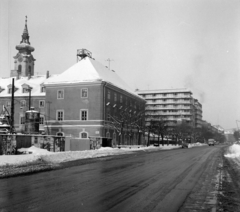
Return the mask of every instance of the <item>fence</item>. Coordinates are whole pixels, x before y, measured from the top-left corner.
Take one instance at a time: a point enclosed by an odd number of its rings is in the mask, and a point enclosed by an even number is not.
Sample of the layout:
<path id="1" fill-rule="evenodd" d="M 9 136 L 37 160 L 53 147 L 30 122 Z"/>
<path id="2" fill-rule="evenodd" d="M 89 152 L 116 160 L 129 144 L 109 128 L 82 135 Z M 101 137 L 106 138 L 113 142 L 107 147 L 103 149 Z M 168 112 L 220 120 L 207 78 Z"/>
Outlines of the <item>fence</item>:
<path id="1" fill-rule="evenodd" d="M 52 152 L 56 152 L 65 151 L 65 143 L 66 137 L 49 135 L 18 135 L 4 134 L 0 134 L 0 155 L 12 154 L 16 154 L 17 153 L 17 149 L 23 148 L 27 148 L 33 146 L 33 145 L 39 148 L 46 149 Z"/>

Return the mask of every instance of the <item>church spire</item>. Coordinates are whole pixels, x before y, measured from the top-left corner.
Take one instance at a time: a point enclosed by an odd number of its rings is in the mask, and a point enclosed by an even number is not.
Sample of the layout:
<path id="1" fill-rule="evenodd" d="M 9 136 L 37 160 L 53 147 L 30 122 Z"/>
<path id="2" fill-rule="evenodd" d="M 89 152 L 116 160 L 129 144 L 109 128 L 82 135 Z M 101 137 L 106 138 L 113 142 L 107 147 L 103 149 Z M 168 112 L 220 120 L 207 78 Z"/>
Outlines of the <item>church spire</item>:
<path id="1" fill-rule="evenodd" d="M 27 22 L 27 17 L 26 15 L 25 24 L 25 25 L 22 36 L 22 41 L 19 43 L 26 43 L 30 45 L 29 39 L 30 37 L 28 33 Z"/>

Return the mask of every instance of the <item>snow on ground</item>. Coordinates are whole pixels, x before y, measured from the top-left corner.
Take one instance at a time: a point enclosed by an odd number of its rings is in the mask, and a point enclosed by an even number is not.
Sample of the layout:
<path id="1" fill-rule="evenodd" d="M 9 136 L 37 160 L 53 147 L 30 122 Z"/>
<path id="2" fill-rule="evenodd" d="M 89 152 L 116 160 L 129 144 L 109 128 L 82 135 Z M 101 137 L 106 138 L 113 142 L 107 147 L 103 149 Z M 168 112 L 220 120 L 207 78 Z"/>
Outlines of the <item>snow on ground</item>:
<path id="1" fill-rule="evenodd" d="M 157 147 L 151 146 L 147 147 L 139 146 L 121 146 L 121 148 L 117 148 L 103 147 L 97 150 L 74 151 L 60 152 L 48 152 L 47 150 L 38 148 L 33 146 L 29 148 L 25 148 L 19 149 L 22 153 L 23 152 L 27 154 L 19 155 L 1 155 L 0 158 L 0 166 L 9 165 L 17 165 L 24 164 L 29 162 L 33 162 L 38 160 L 42 160 L 46 161 L 50 163 L 59 163 L 63 162 L 89 158 L 96 158 L 105 156 L 125 154 L 130 154 L 134 152 L 135 151 L 149 151 L 168 150 L 177 148 L 181 148 L 181 146 L 177 145 L 178 146 L 172 145 L 166 145 Z M 197 144 L 190 144 L 189 148 L 190 147 L 201 146 L 205 144 L 195 143 Z"/>
<path id="2" fill-rule="evenodd" d="M 234 144 L 228 148 L 228 152 L 225 156 L 225 157 L 234 158 L 238 160 L 240 163 L 240 145 L 238 144 Z"/>

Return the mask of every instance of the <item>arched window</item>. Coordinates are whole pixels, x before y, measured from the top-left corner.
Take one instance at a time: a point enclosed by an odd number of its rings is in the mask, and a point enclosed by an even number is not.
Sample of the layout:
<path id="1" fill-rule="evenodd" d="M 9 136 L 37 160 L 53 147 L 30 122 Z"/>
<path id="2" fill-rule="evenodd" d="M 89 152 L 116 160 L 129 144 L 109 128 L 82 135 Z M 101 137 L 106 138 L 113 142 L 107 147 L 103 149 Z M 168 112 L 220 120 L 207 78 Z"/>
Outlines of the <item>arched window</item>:
<path id="1" fill-rule="evenodd" d="M 127 136 L 128 135 L 124 134 L 124 139 L 123 143 L 126 144 L 127 142 Z"/>
<path id="2" fill-rule="evenodd" d="M 22 70 L 22 66 L 20 65 L 18 65 L 18 73 L 21 74 Z"/>
<path id="3" fill-rule="evenodd" d="M 113 140 L 116 140 L 116 133 L 114 131 L 113 136 Z"/>
<path id="4" fill-rule="evenodd" d="M 112 144 L 115 146 L 117 144 L 116 137 L 116 133 L 114 131 L 113 136 Z"/>
<path id="5" fill-rule="evenodd" d="M 31 66 L 29 66 L 29 69 L 28 74 L 31 76 L 32 75 L 31 70 Z"/>
<path id="6" fill-rule="evenodd" d="M 88 138 L 88 133 L 84 131 L 85 132 L 81 132 L 80 134 L 80 138 Z"/>

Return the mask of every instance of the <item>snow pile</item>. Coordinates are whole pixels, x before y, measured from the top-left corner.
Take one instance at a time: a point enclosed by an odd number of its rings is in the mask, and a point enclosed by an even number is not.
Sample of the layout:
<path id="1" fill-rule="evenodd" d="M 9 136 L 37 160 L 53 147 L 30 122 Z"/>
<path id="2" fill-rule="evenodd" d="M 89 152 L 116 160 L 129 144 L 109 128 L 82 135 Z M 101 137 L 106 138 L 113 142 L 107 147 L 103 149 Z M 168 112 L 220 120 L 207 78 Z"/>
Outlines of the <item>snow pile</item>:
<path id="1" fill-rule="evenodd" d="M 97 150 L 74 151 L 60 152 L 48 152 L 47 150 L 38 148 L 33 146 L 29 148 L 24 148 L 17 150 L 25 153 L 27 154 L 19 155 L 4 155 L 0 156 L 0 166 L 9 165 L 16 165 L 25 164 L 29 162 L 34 162 L 38 160 L 43 160 L 50 163 L 58 163 L 76 160 L 90 158 L 96 158 L 106 156 L 126 154 L 130 154 L 136 151 L 151 151 L 168 150 L 177 148 L 181 148 L 181 145 L 166 145 L 157 147 L 151 146 L 147 147 L 139 146 L 135 145 L 137 146 L 121 146 L 121 148 L 117 148 L 103 147 Z"/>
<path id="2" fill-rule="evenodd" d="M 24 148 L 18 149 L 18 151 L 26 154 L 42 155 L 54 154 L 53 152 L 49 152 L 49 151 L 45 149 L 41 149 L 34 146 L 29 147 L 31 148 Z"/>
<path id="3" fill-rule="evenodd" d="M 27 154 L 29 155 L 0 155 L 0 166 L 13 165 L 22 165 L 30 162 L 34 162 L 38 160 L 39 158 L 40 157 L 32 154 Z"/>
<path id="4" fill-rule="evenodd" d="M 204 143 L 202 143 L 196 142 L 198 143 L 193 143 L 188 145 L 188 148 L 196 147 L 208 145 Z"/>
<path id="5" fill-rule="evenodd" d="M 240 161 L 240 145 L 238 144 L 233 144 L 233 145 L 229 147 L 228 152 L 228 154 L 224 155 L 225 157 L 234 158 L 238 158 Z"/>

